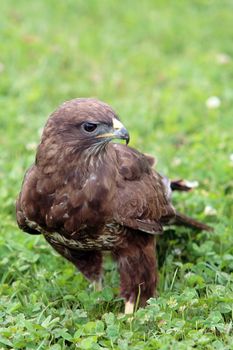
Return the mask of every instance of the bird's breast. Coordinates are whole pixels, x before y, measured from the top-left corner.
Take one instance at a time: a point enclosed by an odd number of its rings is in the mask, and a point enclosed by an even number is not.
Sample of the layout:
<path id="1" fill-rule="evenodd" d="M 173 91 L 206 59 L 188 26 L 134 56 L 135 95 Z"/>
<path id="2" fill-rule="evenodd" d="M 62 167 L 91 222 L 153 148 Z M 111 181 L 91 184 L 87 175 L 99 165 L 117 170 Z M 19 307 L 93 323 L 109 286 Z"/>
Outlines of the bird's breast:
<path id="1" fill-rule="evenodd" d="M 71 249 L 80 250 L 111 250 L 117 246 L 118 247 L 122 245 L 127 234 L 127 229 L 119 224 L 115 223 L 111 223 L 101 226 L 103 227 L 98 228 L 93 231 L 93 228 L 85 227 L 79 231 L 75 232 L 68 237 L 68 236 L 58 232 L 48 233 L 44 233 L 46 240 L 52 245 L 61 245 Z"/>

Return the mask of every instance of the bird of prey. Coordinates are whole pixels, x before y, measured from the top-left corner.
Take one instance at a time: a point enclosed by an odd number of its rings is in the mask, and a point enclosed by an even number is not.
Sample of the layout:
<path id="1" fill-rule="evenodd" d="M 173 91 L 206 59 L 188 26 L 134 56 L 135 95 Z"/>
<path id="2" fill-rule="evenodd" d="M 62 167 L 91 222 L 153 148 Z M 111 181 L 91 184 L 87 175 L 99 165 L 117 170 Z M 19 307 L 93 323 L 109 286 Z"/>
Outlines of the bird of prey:
<path id="1" fill-rule="evenodd" d="M 171 193 L 173 189 L 184 190 L 190 189 L 180 181 L 171 182 L 153 169 L 153 157 L 143 154 L 128 146 L 129 134 L 111 107 L 97 99 L 89 98 L 80 98 L 63 103 L 49 118 L 45 126 L 37 152 L 35 162 L 26 173 L 16 205 L 17 222 L 20 228 L 29 234 L 43 234 L 48 243 L 59 253 L 75 265 L 87 279 L 100 285 L 102 273 L 102 256 L 105 251 L 110 251 L 118 264 L 120 276 L 120 294 L 125 300 L 125 313 L 133 313 L 136 301 L 139 297 L 139 305 L 144 306 L 147 300 L 154 295 L 157 281 L 157 272 L 155 250 L 155 237 L 163 232 L 163 226 L 171 224 L 183 225 L 202 230 L 211 230 L 208 226 L 177 212 L 171 201 Z M 110 142 L 115 139 L 124 139 L 126 144 Z"/>

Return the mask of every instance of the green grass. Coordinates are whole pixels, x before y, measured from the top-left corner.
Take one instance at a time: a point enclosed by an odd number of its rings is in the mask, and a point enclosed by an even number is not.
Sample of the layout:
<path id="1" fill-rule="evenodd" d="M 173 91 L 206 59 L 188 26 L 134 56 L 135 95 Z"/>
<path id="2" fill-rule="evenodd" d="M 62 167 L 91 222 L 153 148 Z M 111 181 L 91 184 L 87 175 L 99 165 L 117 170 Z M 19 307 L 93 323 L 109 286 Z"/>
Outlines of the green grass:
<path id="1" fill-rule="evenodd" d="M 233 4 L 231 0 L 193 1 L 116 1 L 110 0 L 96 1 L 55 0 L 27 1 L 2 0 L 0 15 L 0 251 L 0 349 L 49 349 L 53 350 L 70 349 L 134 349 L 233 349 L 232 319 L 233 313 L 233 239 L 232 221 L 233 183 L 232 177 L 233 165 L 229 155 L 233 153 L 233 92 L 232 88 L 233 70 Z M 179 210 L 214 225 L 214 233 L 194 233 L 187 229 L 170 229 L 159 240 L 159 298 L 150 300 L 146 309 L 139 309 L 131 320 L 122 315 L 123 303 L 118 297 L 118 276 L 115 265 L 108 259 L 105 264 L 104 292 L 94 292 L 81 275 L 75 271 L 74 267 L 56 254 L 41 237 L 30 236 L 20 231 L 15 223 L 14 204 L 25 170 L 33 161 L 35 153 L 34 144 L 39 141 L 39 132 L 49 115 L 62 101 L 81 96 L 96 96 L 112 105 L 118 112 L 131 134 L 131 145 L 156 156 L 158 160 L 157 168 L 171 178 L 186 178 L 199 181 L 200 187 L 190 194 L 175 194 L 174 199 Z M 221 102 L 220 108 L 208 109 L 205 101 L 211 96 L 218 96 Z M 215 209 L 216 215 L 207 215 L 204 210 L 208 205 Z"/>

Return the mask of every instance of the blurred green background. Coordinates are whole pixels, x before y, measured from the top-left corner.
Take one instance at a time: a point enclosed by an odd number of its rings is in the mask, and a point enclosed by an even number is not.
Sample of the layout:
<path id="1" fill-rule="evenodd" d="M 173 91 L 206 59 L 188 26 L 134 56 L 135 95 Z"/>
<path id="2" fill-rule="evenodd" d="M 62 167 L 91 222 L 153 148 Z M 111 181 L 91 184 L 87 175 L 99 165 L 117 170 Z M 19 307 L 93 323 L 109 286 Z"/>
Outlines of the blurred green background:
<path id="1" fill-rule="evenodd" d="M 82 1 L 48 1 L 2 0 L 0 14 L 0 244 L 0 293 L 0 346 L 4 349 L 134 349 L 186 349 L 194 347 L 204 349 L 232 349 L 233 253 L 232 223 L 233 181 L 232 175 L 233 165 L 233 2 L 225 0 L 133 1 L 96 0 Z M 45 244 L 42 237 L 31 237 L 19 231 L 15 223 L 14 204 L 25 170 L 33 162 L 41 131 L 49 114 L 63 101 L 82 96 L 94 96 L 112 105 L 130 132 L 132 146 L 156 156 L 158 160 L 157 169 L 172 178 L 186 178 L 199 181 L 199 188 L 191 194 L 175 195 L 175 200 L 179 209 L 215 226 L 214 234 L 193 234 L 188 230 L 169 231 L 161 240 L 159 249 L 160 275 L 159 297 L 145 310 L 139 310 L 133 320 L 127 321 L 119 314 L 122 304 L 117 298 L 118 276 L 114 265 L 107 261 L 105 288 L 102 293 L 93 292 L 74 268 L 59 257 Z"/>

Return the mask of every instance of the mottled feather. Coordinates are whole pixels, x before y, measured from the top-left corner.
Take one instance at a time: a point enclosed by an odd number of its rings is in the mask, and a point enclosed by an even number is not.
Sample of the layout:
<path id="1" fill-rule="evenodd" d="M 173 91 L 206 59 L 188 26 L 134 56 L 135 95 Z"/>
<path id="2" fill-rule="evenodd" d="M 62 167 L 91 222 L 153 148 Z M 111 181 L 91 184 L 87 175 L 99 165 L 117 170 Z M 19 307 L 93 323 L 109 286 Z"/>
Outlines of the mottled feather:
<path id="1" fill-rule="evenodd" d="M 171 191 L 170 182 L 153 169 L 154 158 L 122 144 L 110 143 L 113 138 L 123 138 L 128 142 L 129 136 L 115 112 L 106 104 L 95 99 L 75 99 L 62 104 L 48 119 L 37 152 L 35 162 L 27 172 L 16 205 L 17 222 L 21 229 L 31 234 L 43 234 L 52 247 L 69 260 L 89 279 L 98 281 L 101 275 L 102 251 L 110 250 L 118 262 L 121 278 L 121 294 L 128 302 L 135 302 L 140 287 L 141 293 L 141 305 L 144 305 L 147 299 L 154 294 L 156 279 L 155 242 L 154 235 L 162 233 L 164 224 L 168 223 L 183 224 L 201 229 L 208 229 L 208 227 L 177 214 L 171 202 Z M 182 189 L 181 183 L 174 182 L 172 187 Z"/>

